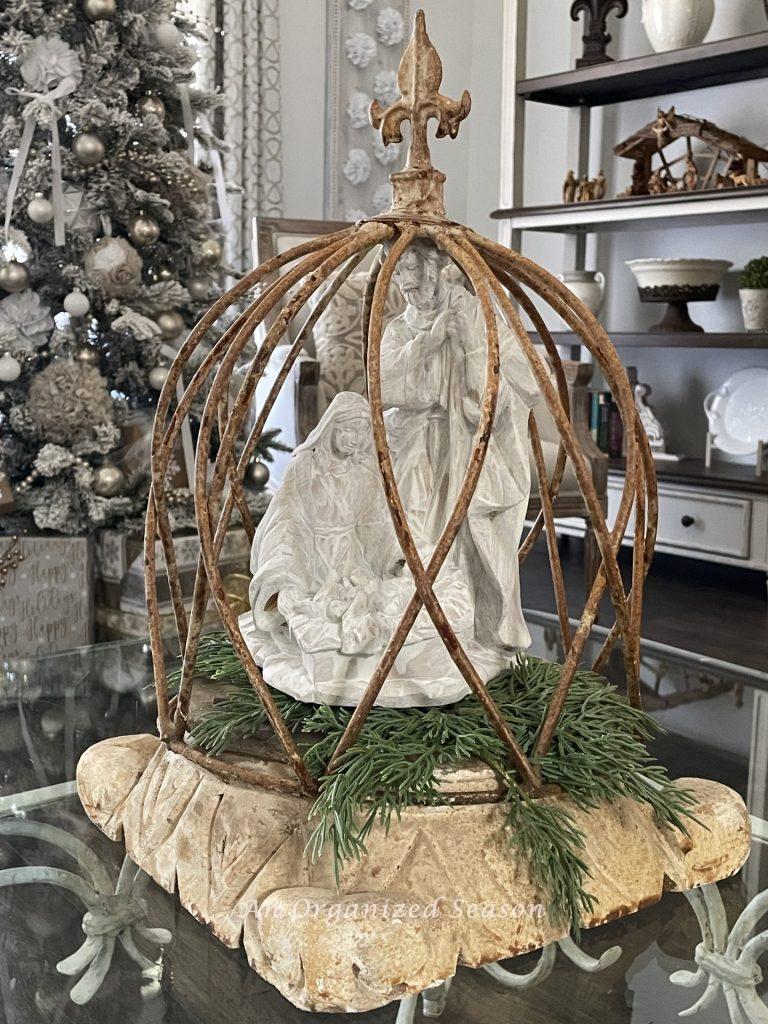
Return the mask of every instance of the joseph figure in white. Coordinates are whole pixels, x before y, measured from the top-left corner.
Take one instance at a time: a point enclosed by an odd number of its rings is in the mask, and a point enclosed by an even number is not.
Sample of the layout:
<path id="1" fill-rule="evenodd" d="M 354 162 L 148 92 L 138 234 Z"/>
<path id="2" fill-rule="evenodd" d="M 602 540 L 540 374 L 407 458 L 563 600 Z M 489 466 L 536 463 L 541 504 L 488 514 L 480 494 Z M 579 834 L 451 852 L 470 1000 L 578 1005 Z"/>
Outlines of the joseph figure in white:
<path id="1" fill-rule="evenodd" d="M 463 277 L 450 278 L 442 273 L 450 258 L 429 241 L 418 240 L 405 250 L 393 277 L 406 302 L 406 310 L 386 327 L 382 341 L 382 394 L 396 480 L 422 559 L 426 562 L 456 501 L 471 455 L 486 378 L 486 336 L 482 307 Z M 517 554 L 530 492 L 530 470 L 528 452 L 528 417 L 541 392 L 514 335 L 498 316 L 501 380 L 490 446 L 469 511 L 449 557 L 473 586 L 476 640 L 484 647 L 521 650 L 529 646 L 531 639 L 522 615 Z"/>

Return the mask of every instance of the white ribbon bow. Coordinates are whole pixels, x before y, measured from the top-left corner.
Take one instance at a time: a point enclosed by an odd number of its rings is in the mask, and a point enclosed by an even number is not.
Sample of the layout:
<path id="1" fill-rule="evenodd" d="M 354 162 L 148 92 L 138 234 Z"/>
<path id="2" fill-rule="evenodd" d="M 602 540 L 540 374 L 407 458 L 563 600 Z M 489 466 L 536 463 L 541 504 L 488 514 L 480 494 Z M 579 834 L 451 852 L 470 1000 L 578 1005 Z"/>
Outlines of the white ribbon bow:
<path id="1" fill-rule="evenodd" d="M 58 246 L 64 245 L 65 238 L 64 207 L 61 156 L 57 121 L 60 114 L 55 103 L 76 91 L 78 82 L 73 76 L 65 76 L 53 89 L 46 93 L 38 93 L 12 87 L 7 90 L 14 94 L 27 97 L 45 105 L 50 109 L 51 121 L 52 202 L 54 212 L 54 243 Z M 37 123 L 37 116 L 32 112 L 25 120 L 17 155 L 15 159 L 7 196 L 5 224 L 5 236 L 8 237 L 14 202 L 29 152 Z"/>

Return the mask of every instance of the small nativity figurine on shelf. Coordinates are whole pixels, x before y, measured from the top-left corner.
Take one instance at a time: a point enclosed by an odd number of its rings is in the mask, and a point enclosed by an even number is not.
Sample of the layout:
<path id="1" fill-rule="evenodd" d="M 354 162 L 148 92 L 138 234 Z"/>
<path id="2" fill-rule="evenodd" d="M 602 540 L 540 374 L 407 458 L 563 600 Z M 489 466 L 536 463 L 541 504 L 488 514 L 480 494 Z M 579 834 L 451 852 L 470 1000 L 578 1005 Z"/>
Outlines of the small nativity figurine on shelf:
<path id="1" fill-rule="evenodd" d="M 630 187 L 619 198 L 768 185 L 768 178 L 763 173 L 768 165 L 768 150 L 702 119 L 679 113 L 672 106 L 668 111 L 658 108 L 657 118 L 614 147 L 615 154 L 634 161 Z"/>
<path id="2" fill-rule="evenodd" d="M 606 190 L 606 182 L 604 171 L 600 170 L 593 180 L 584 175 L 578 181 L 574 174 L 573 170 L 569 170 L 563 185 L 562 199 L 564 204 L 579 202 L 599 201 L 605 198 Z"/>
<path id="3" fill-rule="evenodd" d="M 147 589 L 160 735 L 109 739 L 87 751 L 78 768 L 78 789 L 88 815 L 112 838 L 124 836 L 131 858 L 230 946 L 244 945 L 250 965 L 302 1010 L 364 1013 L 400 999 L 400 1024 L 413 1021 L 419 993 L 439 1009 L 458 964 L 482 966 L 564 940 L 573 927 L 589 927 L 640 910 L 671 889 L 687 891 L 738 871 L 748 854 L 749 828 L 743 801 L 724 786 L 695 779 L 672 783 L 645 749 L 655 727 L 641 709 L 639 621 L 657 521 L 653 461 L 626 373 L 597 319 L 562 282 L 527 259 L 447 218 L 443 198 L 445 175 L 431 165 L 427 128 L 435 119 L 438 136 L 456 136 L 471 107 L 467 91 L 456 101 L 440 93 L 442 66 L 420 11 L 398 75 L 399 97 L 386 109 L 374 101 L 369 115 L 385 146 L 402 142 L 402 122 L 411 125 L 407 167 L 391 176 L 394 203 L 386 213 L 302 244 L 254 269 L 215 303 L 182 345 L 158 400 L 146 525 Z M 341 392 L 296 452 L 263 520 L 256 527 L 244 502 L 243 479 L 273 404 L 308 335 L 361 263 L 369 272 L 361 309 L 366 394 Z M 565 372 L 533 298 L 542 299 L 587 346 L 613 395 L 627 434 L 626 481 L 610 531 L 572 421 Z M 207 393 L 197 441 L 196 503 L 202 557 L 189 615 L 180 600 L 163 478 L 185 415 Z M 600 547 L 600 571 L 573 626 L 556 542 L 554 512 L 567 461 L 578 482 Z M 548 545 L 564 655 L 562 664 L 530 656 L 518 568 L 541 537 Z M 244 612 L 229 599 L 219 562 L 227 523 L 237 509 L 251 540 L 250 608 Z M 170 673 L 158 625 L 156 538 L 164 550 L 182 654 L 180 669 Z M 218 319 L 246 294 L 250 302 L 213 345 L 173 410 L 176 383 Z M 617 616 L 595 665 L 582 662 L 598 607 L 607 594 Z M 256 410 L 253 398 L 271 355 L 294 326 L 282 371 Z M 549 476 L 536 419 L 543 409 L 554 419 L 562 445 Z M 627 692 L 620 695 L 598 675 L 620 638 Z M 630 588 L 623 581 L 616 555 L 633 513 L 637 523 Z M 226 631 L 208 635 L 201 629 L 212 600 Z M 533 488 L 542 510 L 522 537 Z M 386 315 L 389 288 L 402 293 L 403 311 Z M 545 346 L 544 358 L 523 324 L 529 316 Z M 544 907 L 543 913 L 510 914 L 509 907 Z M 487 914 L 452 912 L 455 907 L 489 907 Z"/>

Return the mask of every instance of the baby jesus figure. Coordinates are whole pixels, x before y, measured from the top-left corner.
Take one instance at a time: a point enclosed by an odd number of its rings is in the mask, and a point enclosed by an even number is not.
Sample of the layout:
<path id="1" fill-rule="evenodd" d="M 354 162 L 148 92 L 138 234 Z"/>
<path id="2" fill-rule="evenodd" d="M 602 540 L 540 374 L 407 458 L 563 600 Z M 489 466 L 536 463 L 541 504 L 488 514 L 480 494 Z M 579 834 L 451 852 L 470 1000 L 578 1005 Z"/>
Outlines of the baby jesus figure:
<path id="1" fill-rule="evenodd" d="M 359 394 L 343 393 L 336 397 L 311 436 L 296 450 L 282 482 L 255 534 L 251 559 L 252 578 L 250 596 L 252 612 L 240 617 L 240 628 L 269 684 L 305 702 L 353 705 L 359 701 L 413 593 L 414 584 L 397 541 L 376 462 L 368 404 Z M 469 691 L 425 612 L 421 612 L 376 703 L 388 706 L 421 706 L 451 703 Z M 434 587 L 448 618 L 477 667 L 489 677 L 504 665 L 498 652 L 483 649 L 474 641 L 474 606 L 471 589 L 458 564 L 445 565 Z"/>

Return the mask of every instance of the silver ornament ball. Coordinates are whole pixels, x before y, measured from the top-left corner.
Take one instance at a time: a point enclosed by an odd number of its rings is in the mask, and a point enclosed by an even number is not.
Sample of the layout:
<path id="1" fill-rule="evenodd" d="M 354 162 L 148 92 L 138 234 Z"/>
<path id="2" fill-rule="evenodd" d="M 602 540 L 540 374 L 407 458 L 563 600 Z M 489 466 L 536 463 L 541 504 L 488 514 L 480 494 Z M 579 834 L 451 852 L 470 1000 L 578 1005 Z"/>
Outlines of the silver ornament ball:
<path id="1" fill-rule="evenodd" d="M 95 347 L 89 344 L 85 344 L 78 346 L 74 353 L 74 359 L 78 362 L 84 365 L 96 366 L 100 366 L 100 353 Z"/>
<path id="2" fill-rule="evenodd" d="M 218 263 L 221 259 L 223 254 L 223 249 L 221 244 L 218 239 L 214 237 L 210 237 L 203 242 L 200 247 L 200 255 L 202 260 L 207 263 L 212 264 Z"/>
<path id="3" fill-rule="evenodd" d="M 187 283 L 187 290 L 192 298 L 199 301 L 207 298 L 210 292 L 210 283 L 209 279 L 201 276 L 196 276 L 189 279 Z"/>
<path id="4" fill-rule="evenodd" d="M 72 152 L 79 163 L 85 167 L 93 167 L 97 165 L 104 159 L 106 150 L 103 141 L 95 133 L 85 132 L 76 136 L 72 144 Z"/>
<path id="5" fill-rule="evenodd" d="M 154 30 L 154 37 L 156 44 L 162 48 L 170 49 L 178 45 L 182 42 L 182 34 L 172 22 L 168 21 L 159 23 Z"/>
<path id="6" fill-rule="evenodd" d="M 137 103 L 137 110 L 141 116 L 155 115 L 160 121 L 165 117 L 165 105 L 163 101 L 159 96 L 150 93 L 141 97 Z"/>
<path id="7" fill-rule="evenodd" d="M 119 467 L 111 463 L 105 463 L 94 471 L 93 485 L 93 490 L 98 496 L 105 497 L 114 497 L 120 494 L 125 484 L 125 475 Z"/>
<path id="8" fill-rule="evenodd" d="M 52 203 L 41 193 L 37 193 L 29 202 L 27 206 L 27 214 L 34 223 L 43 224 L 50 222 L 53 218 L 54 214 L 54 208 Z"/>
<path id="9" fill-rule="evenodd" d="M 129 236 L 134 243 L 140 246 L 146 246 L 154 244 L 160 237 L 160 228 L 157 222 L 151 216 L 141 213 L 130 222 L 128 226 L 128 232 Z"/>
<path id="10" fill-rule="evenodd" d="M 181 334 L 185 326 L 182 316 L 176 310 L 169 310 L 160 313 L 156 318 L 156 322 L 161 332 L 163 338 L 167 340 L 173 340 Z"/>
<path id="11" fill-rule="evenodd" d="M 5 263 L 0 266 L 0 289 L 10 293 L 17 293 L 23 291 L 28 287 L 30 279 L 30 274 L 25 264 L 12 260 Z"/>
<path id="12" fill-rule="evenodd" d="M 63 309 L 71 316 L 79 318 L 85 316 L 88 312 L 90 308 L 90 303 L 88 297 L 78 289 L 75 289 L 66 295 L 63 301 Z"/>
<path id="13" fill-rule="evenodd" d="M 162 388 L 169 374 L 169 367 L 163 366 L 158 366 L 151 369 L 148 376 L 150 386 L 155 390 L 160 391 Z"/>
<path id="14" fill-rule="evenodd" d="M 21 373 L 21 363 L 7 351 L 0 359 L 0 381 L 7 383 L 11 383 L 17 380 Z"/>
<path id="15" fill-rule="evenodd" d="M 83 0 L 82 6 L 83 12 L 89 20 L 93 21 L 104 20 L 109 20 L 115 17 L 117 10 L 116 0 Z"/>
<path id="16" fill-rule="evenodd" d="M 264 488 L 270 479 L 270 472 L 269 468 L 265 463 L 258 459 L 252 459 L 245 472 L 244 479 L 244 486 L 250 490 L 260 490 Z"/>

